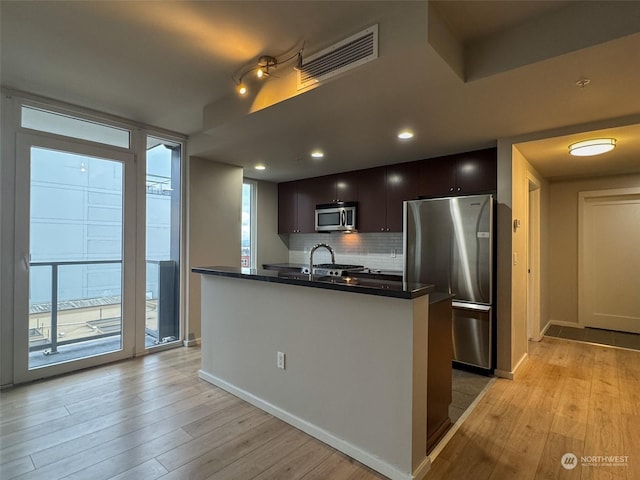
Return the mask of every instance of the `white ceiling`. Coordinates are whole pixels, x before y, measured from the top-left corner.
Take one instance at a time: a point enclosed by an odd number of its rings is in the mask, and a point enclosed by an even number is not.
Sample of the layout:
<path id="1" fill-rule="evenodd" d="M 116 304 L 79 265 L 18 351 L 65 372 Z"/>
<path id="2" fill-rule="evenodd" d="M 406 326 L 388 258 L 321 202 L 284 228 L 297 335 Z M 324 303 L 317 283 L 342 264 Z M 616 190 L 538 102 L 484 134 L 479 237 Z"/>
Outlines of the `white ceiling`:
<path id="1" fill-rule="evenodd" d="M 515 137 L 527 139 L 519 149 L 545 177 L 556 178 L 640 171 L 640 135 L 633 125 L 640 117 L 640 2 L 437 1 L 350 1 L 268 2 L 169 1 L 19 2 L 0 1 L 1 33 L 1 78 L 2 86 L 41 95 L 189 135 L 189 153 L 218 161 L 243 166 L 248 177 L 280 181 L 429 157 L 495 145 L 497 139 Z M 380 30 L 380 58 L 302 94 L 292 87 L 293 70 L 285 64 L 277 72 L 279 77 L 250 85 L 256 93 L 248 99 L 237 98 L 231 77 L 264 55 L 281 56 L 305 43 L 305 55 L 310 55 L 377 22 Z M 590 135 L 606 124 L 606 133 L 618 138 L 618 148 L 597 162 L 575 164 L 566 152 L 567 143 Z M 402 127 L 411 127 L 417 135 L 411 142 L 399 142 L 394 135 Z M 323 161 L 311 161 L 309 152 L 320 147 L 327 153 Z M 570 139 L 564 130 L 582 124 L 599 126 L 572 130 Z M 580 89 L 575 82 L 587 76 L 592 83 Z M 265 173 L 252 170 L 256 162 L 268 165 Z M 549 140 L 539 140 L 541 131 L 548 131 Z"/>

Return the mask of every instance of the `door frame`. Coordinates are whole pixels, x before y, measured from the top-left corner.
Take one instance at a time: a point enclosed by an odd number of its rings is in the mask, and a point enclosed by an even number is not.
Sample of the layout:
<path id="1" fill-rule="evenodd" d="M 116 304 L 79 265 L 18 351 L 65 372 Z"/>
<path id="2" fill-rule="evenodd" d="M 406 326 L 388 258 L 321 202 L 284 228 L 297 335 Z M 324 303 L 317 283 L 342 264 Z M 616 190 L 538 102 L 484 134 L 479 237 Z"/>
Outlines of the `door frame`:
<path id="1" fill-rule="evenodd" d="M 540 232 L 541 214 L 540 210 L 541 194 L 541 182 L 534 176 L 528 172 L 527 177 L 527 204 L 526 208 L 527 222 L 526 221 L 527 230 L 527 338 L 534 341 L 539 341 L 542 339 L 541 330 L 541 277 L 540 273 L 541 257 L 540 249 L 541 247 Z"/>
<path id="2" fill-rule="evenodd" d="M 616 197 L 635 196 L 640 195 L 640 188 L 631 187 L 627 188 L 602 190 L 586 191 L 578 192 L 578 296 L 578 325 L 582 328 L 587 326 L 586 318 L 588 314 L 587 309 L 589 294 L 584 279 L 587 268 L 586 264 L 587 260 L 586 250 L 587 232 L 589 225 L 586 218 L 587 212 L 587 201 L 599 198 L 603 199 Z"/>
<path id="3" fill-rule="evenodd" d="M 16 145 L 15 184 L 22 187 L 17 189 L 15 195 L 14 242 L 14 325 L 13 380 L 14 384 L 69 372 L 135 356 L 136 319 L 135 314 L 136 290 L 136 157 L 134 153 L 115 147 L 109 147 L 80 141 L 63 139 L 46 134 L 36 133 L 16 132 Z M 29 272 L 28 257 L 29 253 L 30 183 L 30 150 L 32 146 L 56 150 L 121 162 L 123 166 L 124 189 L 123 195 L 122 314 L 122 349 L 118 351 L 29 370 L 28 351 L 28 320 L 29 290 Z"/>

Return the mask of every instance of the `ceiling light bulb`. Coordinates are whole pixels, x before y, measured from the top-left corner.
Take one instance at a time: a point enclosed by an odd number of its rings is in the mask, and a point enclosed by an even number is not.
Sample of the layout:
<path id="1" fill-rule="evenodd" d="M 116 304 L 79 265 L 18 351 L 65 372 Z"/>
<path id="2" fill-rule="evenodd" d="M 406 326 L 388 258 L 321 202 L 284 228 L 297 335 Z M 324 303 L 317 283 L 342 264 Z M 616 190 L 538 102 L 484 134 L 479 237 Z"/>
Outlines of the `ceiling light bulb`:
<path id="1" fill-rule="evenodd" d="M 257 69 L 256 74 L 257 78 L 262 78 L 264 76 L 264 72 L 262 68 L 258 68 L 258 71 Z"/>
<path id="2" fill-rule="evenodd" d="M 247 88 L 244 84 L 240 83 L 237 87 L 237 90 L 240 95 L 245 95 L 247 92 Z"/>
<path id="3" fill-rule="evenodd" d="M 257 170 L 262 171 L 266 169 L 266 166 L 262 164 L 258 164 L 253 167 Z"/>
<path id="4" fill-rule="evenodd" d="M 569 146 L 569 151 L 572 156 L 589 156 L 598 155 L 613 150 L 616 145 L 616 139 L 610 138 L 600 138 L 598 139 L 593 139 L 575 143 Z"/>
<path id="5" fill-rule="evenodd" d="M 399 139 L 403 139 L 404 140 L 413 138 L 414 135 L 413 132 L 412 132 L 408 130 L 406 130 L 399 132 L 398 135 L 397 135 Z"/>
<path id="6" fill-rule="evenodd" d="M 321 151 L 316 150 L 311 153 L 311 156 L 314 158 L 318 158 L 316 159 L 322 158 L 324 157 L 324 153 Z"/>

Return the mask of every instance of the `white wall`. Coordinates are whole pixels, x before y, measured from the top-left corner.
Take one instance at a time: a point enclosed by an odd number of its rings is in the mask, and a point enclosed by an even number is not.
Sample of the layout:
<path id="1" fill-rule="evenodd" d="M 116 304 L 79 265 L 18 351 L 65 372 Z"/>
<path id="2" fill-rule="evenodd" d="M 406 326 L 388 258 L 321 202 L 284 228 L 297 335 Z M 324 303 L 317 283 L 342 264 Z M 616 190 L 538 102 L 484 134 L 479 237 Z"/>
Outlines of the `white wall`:
<path id="1" fill-rule="evenodd" d="M 200 279 L 201 275 L 192 273 L 191 268 L 199 266 L 240 266 L 241 248 L 241 208 L 243 173 L 241 168 L 217 163 L 196 157 L 189 157 L 187 205 L 187 235 L 188 259 L 187 306 L 184 338 L 189 342 L 199 339 L 201 334 L 200 322 L 201 314 Z"/>
<path id="2" fill-rule="evenodd" d="M 282 237 L 278 235 L 278 191 L 277 184 L 263 181 L 256 181 L 256 217 L 257 221 L 256 228 L 256 264 L 257 268 L 262 268 L 262 264 L 267 263 L 284 263 L 289 262 L 289 252 L 286 240 L 286 235 Z"/>
<path id="3" fill-rule="evenodd" d="M 509 140 L 500 140 L 498 144 L 497 203 L 496 239 L 497 243 L 496 276 L 497 289 L 496 296 L 496 353 L 497 357 L 496 372 L 503 376 L 508 376 L 513 370 L 514 366 L 512 358 L 512 293 L 511 289 L 512 275 L 511 265 L 512 251 L 512 228 L 513 214 L 512 210 L 513 196 L 512 186 L 513 178 L 513 142 Z"/>
<path id="4" fill-rule="evenodd" d="M 517 265 L 512 263 L 512 363 L 516 365 L 528 351 L 527 309 L 528 301 L 528 287 L 529 281 L 532 277 L 528 274 L 529 265 L 528 261 L 529 253 L 529 209 L 530 185 L 532 181 L 540 185 L 540 286 L 540 306 L 541 318 L 540 325 L 536 325 L 532 333 L 534 338 L 538 338 L 541 328 L 547 323 L 544 319 L 548 311 L 547 280 L 548 276 L 546 256 L 547 252 L 547 231 L 546 226 L 548 219 L 547 199 L 548 195 L 548 184 L 519 151 L 514 147 L 513 152 L 513 218 L 521 221 L 518 230 L 511 230 L 513 238 L 512 245 L 512 255 L 517 255 Z"/>
<path id="5" fill-rule="evenodd" d="M 640 120 L 640 116 L 634 115 L 620 119 L 611 119 L 580 125 L 573 125 L 545 131 L 529 133 L 510 138 L 498 139 L 498 186 L 497 201 L 498 205 L 497 238 L 498 245 L 497 260 L 497 298 L 496 302 L 497 314 L 497 374 L 510 378 L 514 375 L 520 360 L 523 356 L 514 345 L 514 338 L 520 319 L 513 316 L 512 307 L 517 294 L 512 283 L 512 261 L 514 249 L 514 242 L 512 225 L 513 219 L 517 217 L 515 210 L 523 207 L 516 206 L 514 178 L 514 147 L 520 143 L 627 125 L 637 124 Z M 553 224 L 551 220 L 542 223 L 541 234 L 545 231 L 545 223 L 549 224 L 547 232 L 547 244 L 541 243 L 543 265 L 546 260 L 547 272 L 541 276 L 541 290 L 548 289 L 547 306 L 541 305 L 541 325 L 544 326 L 548 318 L 554 319 L 558 299 L 552 299 L 552 294 L 557 297 L 565 294 L 565 286 L 553 281 L 556 271 L 554 261 L 557 257 L 552 255 L 551 251 L 563 256 L 563 247 L 558 248 L 558 240 L 552 241 Z M 557 207 L 550 185 L 547 198 L 541 197 L 541 208 L 546 208 L 550 217 Z M 572 282 L 576 283 L 578 276 L 574 276 Z M 577 219 L 577 205 L 575 213 Z"/>
<path id="6" fill-rule="evenodd" d="M 207 275 L 202 275 L 203 298 L 202 363 L 201 377 L 225 388 L 393 478 L 407 479 L 426 461 L 426 424 L 428 295 L 411 300 Z M 278 350 L 286 355 L 285 370 L 275 367 Z M 340 315 L 327 315 L 326 305 L 333 305 Z"/>
<path id="7" fill-rule="evenodd" d="M 549 248 L 549 274 L 548 278 L 549 292 L 549 320 L 553 322 L 578 324 L 578 192 L 596 190 L 601 190 L 634 187 L 640 187 L 640 174 L 631 175 L 605 177 L 555 182 L 550 183 Z"/>
<path id="8" fill-rule="evenodd" d="M 527 259 L 528 231 L 526 227 L 528 214 L 527 209 L 528 205 L 527 200 L 529 193 L 529 183 L 527 178 L 528 162 L 515 147 L 513 153 L 512 192 L 512 213 L 513 221 L 520 221 L 520 229 L 511 228 L 512 242 L 511 285 L 511 365 L 517 365 L 526 354 L 528 349 L 527 340 Z"/>
<path id="9" fill-rule="evenodd" d="M 4 95 L 1 96 L 2 107 L 0 111 L 3 127 L 0 131 L 0 254 L 0 385 L 12 384 L 13 378 L 13 367 L 14 317 L 13 300 L 15 279 L 14 274 L 14 243 L 15 169 L 14 155 L 15 149 L 15 133 L 8 128 L 13 122 L 11 101 Z"/>

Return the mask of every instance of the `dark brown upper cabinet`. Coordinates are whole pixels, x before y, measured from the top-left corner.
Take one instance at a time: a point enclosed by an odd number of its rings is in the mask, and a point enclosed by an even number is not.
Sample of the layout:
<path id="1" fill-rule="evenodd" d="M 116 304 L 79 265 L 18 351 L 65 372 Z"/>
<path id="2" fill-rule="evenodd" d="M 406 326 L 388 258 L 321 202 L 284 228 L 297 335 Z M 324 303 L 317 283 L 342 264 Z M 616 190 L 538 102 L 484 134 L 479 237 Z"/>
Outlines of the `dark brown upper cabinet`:
<path id="1" fill-rule="evenodd" d="M 310 233 L 315 231 L 315 196 L 316 192 L 311 188 L 313 184 L 307 180 L 287 182 L 278 184 L 278 233 L 282 234 L 291 233 Z"/>
<path id="2" fill-rule="evenodd" d="M 278 184 L 278 233 L 296 233 L 298 230 L 297 194 L 297 182 L 286 182 Z"/>
<path id="3" fill-rule="evenodd" d="M 403 201 L 418 198 L 418 165 L 414 163 L 405 163 L 364 170 L 359 172 L 358 189 L 359 200 L 357 213 L 358 217 L 357 223 L 359 232 L 402 232 L 403 226 Z"/>
<path id="4" fill-rule="evenodd" d="M 335 201 L 340 202 L 353 202 L 358 201 L 359 197 L 358 192 L 358 173 L 354 171 L 332 175 L 335 181 Z"/>
<path id="5" fill-rule="evenodd" d="M 357 220 L 356 225 L 359 232 L 375 232 L 386 231 L 386 196 L 385 192 L 386 182 L 386 168 L 382 167 L 369 169 L 358 171 L 358 199 Z"/>
<path id="6" fill-rule="evenodd" d="M 421 197 L 431 197 L 492 192 L 497 189 L 497 148 L 482 150 L 424 160 L 419 163 L 419 185 L 418 192 Z"/>
<path id="7" fill-rule="evenodd" d="M 398 164 L 278 184 L 278 233 L 311 233 L 315 231 L 315 205 L 333 203 L 339 201 L 358 201 L 357 228 L 359 232 L 403 232 L 403 202 L 421 197 L 432 197 L 494 192 L 497 187 L 497 148 L 475 151 L 415 162 Z"/>
<path id="8" fill-rule="evenodd" d="M 333 203 L 339 201 L 358 201 L 357 177 L 356 171 L 339 174 L 312 178 L 278 184 L 278 233 L 310 233 L 315 232 L 315 211 L 316 205 L 321 204 Z"/>
<path id="9" fill-rule="evenodd" d="M 315 204 L 326 204 L 340 202 L 358 201 L 357 176 L 356 172 L 347 172 L 343 173 L 302 180 L 301 182 L 305 182 L 305 187 L 308 189 L 315 200 Z"/>

